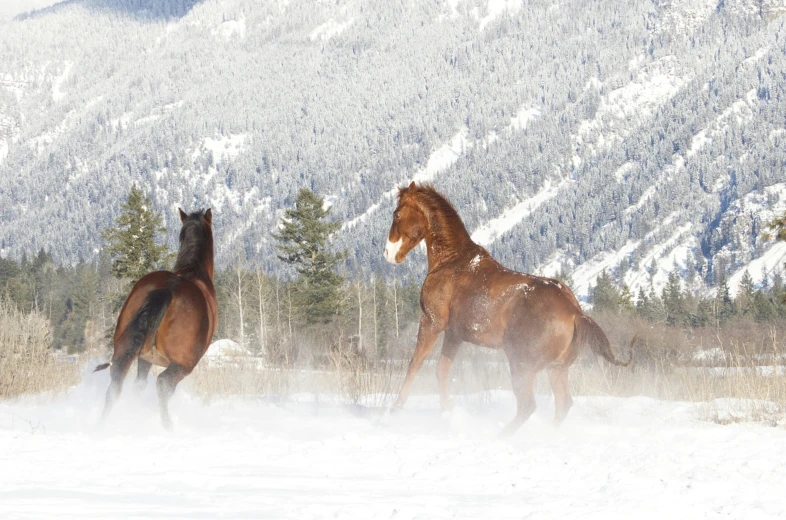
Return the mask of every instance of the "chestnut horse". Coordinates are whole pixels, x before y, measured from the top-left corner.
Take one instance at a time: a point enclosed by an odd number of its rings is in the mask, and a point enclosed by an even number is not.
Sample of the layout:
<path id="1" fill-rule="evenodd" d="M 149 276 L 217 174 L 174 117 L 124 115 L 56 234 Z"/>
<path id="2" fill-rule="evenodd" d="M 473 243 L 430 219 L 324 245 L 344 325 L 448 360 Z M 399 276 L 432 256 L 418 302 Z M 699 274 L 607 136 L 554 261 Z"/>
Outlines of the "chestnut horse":
<path id="1" fill-rule="evenodd" d="M 146 385 L 148 374 L 153 364 L 167 368 L 157 377 L 157 389 L 162 423 L 167 428 L 172 428 L 168 410 L 168 403 L 178 383 L 193 370 L 209 346 L 218 321 L 218 307 L 213 281 L 214 276 L 212 214 L 209 208 L 206 212 L 198 211 L 188 215 L 179 209 L 182 226 L 179 239 L 180 247 L 173 272 L 159 271 L 149 273 L 137 281 L 121 309 L 114 335 L 114 353 L 111 362 L 98 366 L 95 372 L 111 366 L 111 381 L 106 397 L 102 420 L 106 418 L 121 392 L 124 379 L 134 359 L 138 358 L 137 384 L 142 388 Z"/>
<path id="2" fill-rule="evenodd" d="M 429 185 L 417 185 L 413 182 L 409 187 L 399 189 L 398 199 L 384 255 L 389 262 L 399 264 L 420 241 L 425 240 L 428 260 L 428 270 L 421 292 L 421 316 L 416 347 L 394 407 L 403 408 L 417 372 L 430 353 L 440 333 L 445 332 L 437 372 L 442 410 L 451 409 L 448 393 L 448 372 L 463 341 L 504 351 L 509 361 L 512 385 L 517 401 L 517 414 L 503 431 L 503 435 L 513 434 L 535 410 L 534 385 L 536 374 L 546 367 L 555 399 L 556 423 L 565 418 L 572 404 L 568 386 L 568 369 L 577 357 L 581 346 L 587 343 L 593 352 L 615 365 L 626 366 L 632 361 L 632 348 L 636 338 L 631 341 L 628 361 L 622 362 L 615 358 L 608 339 L 598 324 L 585 314 L 570 289 L 559 281 L 509 270 L 493 259 L 486 249 L 473 242 L 457 212 L 448 200 Z"/>

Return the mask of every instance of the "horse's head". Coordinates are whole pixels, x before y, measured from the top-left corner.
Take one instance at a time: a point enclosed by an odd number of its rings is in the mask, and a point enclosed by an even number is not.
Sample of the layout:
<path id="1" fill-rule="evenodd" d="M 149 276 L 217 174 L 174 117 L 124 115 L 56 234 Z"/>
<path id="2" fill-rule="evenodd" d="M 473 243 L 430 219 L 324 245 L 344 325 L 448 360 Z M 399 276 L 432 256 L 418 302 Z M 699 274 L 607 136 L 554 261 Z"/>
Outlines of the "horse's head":
<path id="1" fill-rule="evenodd" d="M 179 208 L 179 213 L 182 225 L 179 238 L 181 245 L 187 237 L 194 235 L 198 237 L 205 237 L 212 234 L 212 212 L 210 208 L 205 211 L 198 211 L 188 214 Z"/>
<path id="2" fill-rule="evenodd" d="M 387 243 L 383 254 L 388 262 L 396 264 L 403 262 L 408 253 L 424 238 L 428 228 L 428 220 L 425 214 L 416 201 L 418 189 L 413 181 L 407 188 L 399 188 L 398 204 L 393 214 L 393 219 Z"/>
<path id="3" fill-rule="evenodd" d="M 213 249 L 212 216 L 211 208 L 204 211 L 197 211 L 187 215 L 183 210 L 179 209 L 182 226 L 179 238 L 180 246 L 175 265 L 174 271 L 181 274 L 192 275 L 199 272 L 206 272 L 212 281 L 213 275 Z"/>

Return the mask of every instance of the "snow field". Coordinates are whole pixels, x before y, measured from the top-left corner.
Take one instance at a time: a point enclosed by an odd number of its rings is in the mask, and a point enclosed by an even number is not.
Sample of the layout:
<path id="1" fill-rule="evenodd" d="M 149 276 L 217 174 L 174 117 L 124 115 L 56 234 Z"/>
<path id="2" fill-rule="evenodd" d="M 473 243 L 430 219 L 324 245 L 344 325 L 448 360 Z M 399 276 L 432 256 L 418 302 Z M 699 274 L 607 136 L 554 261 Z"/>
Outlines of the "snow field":
<path id="1" fill-rule="evenodd" d="M 456 399 L 456 410 L 441 415 L 436 395 L 413 396 L 405 411 L 391 415 L 383 409 L 343 405 L 326 396 L 300 395 L 285 401 L 238 399 L 203 404 L 180 387 L 171 404 L 176 430 L 169 434 L 160 427 L 153 383 L 140 395 L 129 384 L 105 427 L 96 428 L 107 380 L 105 374 L 98 374 L 59 398 L 29 398 L 0 404 L 0 517 L 5 518 L 314 518 L 364 519 L 543 518 L 777 518 L 786 514 L 783 492 L 786 476 L 786 430 L 744 423 L 724 427 L 695 420 L 698 405 L 639 398 L 579 398 L 563 426 L 552 427 L 553 404 L 549 396 L 538 396 L 538 412 L 508 441 L 496 438 L 501 426 L 514 415 L 515 403 L 510 392 L 496 392 L 486 407 L 475 395 Z"/>

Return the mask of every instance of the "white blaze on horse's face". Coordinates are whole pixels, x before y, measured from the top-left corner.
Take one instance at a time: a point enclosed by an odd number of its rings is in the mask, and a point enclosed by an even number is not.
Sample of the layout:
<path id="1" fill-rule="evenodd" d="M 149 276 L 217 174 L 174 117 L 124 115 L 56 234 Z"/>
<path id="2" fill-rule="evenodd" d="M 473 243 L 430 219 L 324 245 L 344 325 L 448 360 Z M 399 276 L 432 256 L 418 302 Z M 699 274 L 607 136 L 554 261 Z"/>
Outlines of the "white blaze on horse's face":
<path id="1" fill-rule="evenodd" d="M 403 241 L 404 240 L 400 238 L 397 242 L 391 242 L 389 238 L 385 248 L 384 255 L 385 259 L 389 262 L 393 264 L 401 263 L 396 259 L 401 246 Z"/>
<path id="2" fill-rule="evenodd" d="M 423 240 L 427 221 L 424 214 L 418 207 L 406 202 L 403 198 L 404 191 L 401 191 L 399 203 L 393 214 L 393 219 L 384 253 L 385 260 L 394 264 L 402 263 L 408 254 L 417 244 Z"/>

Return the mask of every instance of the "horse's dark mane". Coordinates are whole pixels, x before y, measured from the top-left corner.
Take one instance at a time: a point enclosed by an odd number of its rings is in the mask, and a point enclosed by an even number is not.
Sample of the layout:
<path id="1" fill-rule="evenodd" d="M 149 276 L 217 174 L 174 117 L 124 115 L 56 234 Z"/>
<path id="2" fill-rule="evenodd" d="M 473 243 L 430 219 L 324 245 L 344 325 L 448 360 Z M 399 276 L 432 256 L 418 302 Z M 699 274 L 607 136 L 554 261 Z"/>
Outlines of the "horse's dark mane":
<path id="1" fill-rule="evenodd" d="M 472 240 L 462 220 L 454 206 L 445 196 L 440 193 L 430 184 L 421 184 L 401 192 L 400 197 L 412 190 L 416 201 L 428 218 L 435 243 L 444 254 L 460 253 Z"/>
<path id="2" fill-rule="evenodd" d="M 212 247 L 209 241 L 208 233 L 205 225 L 202 219 L 203 215 L 203 211 L 197 211 L 190 214 L 183 222 L 180 235 L 180 246 L 173 271 L 186 278 L 193 278 L 201 275 L 207 276 L 205 265 L 208 249 Z"/>

